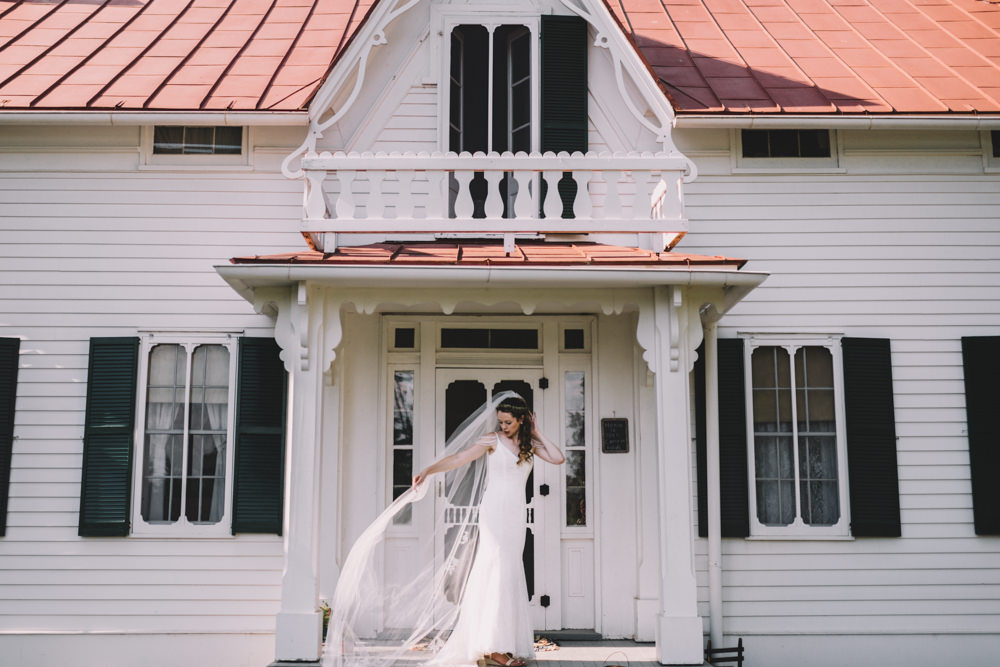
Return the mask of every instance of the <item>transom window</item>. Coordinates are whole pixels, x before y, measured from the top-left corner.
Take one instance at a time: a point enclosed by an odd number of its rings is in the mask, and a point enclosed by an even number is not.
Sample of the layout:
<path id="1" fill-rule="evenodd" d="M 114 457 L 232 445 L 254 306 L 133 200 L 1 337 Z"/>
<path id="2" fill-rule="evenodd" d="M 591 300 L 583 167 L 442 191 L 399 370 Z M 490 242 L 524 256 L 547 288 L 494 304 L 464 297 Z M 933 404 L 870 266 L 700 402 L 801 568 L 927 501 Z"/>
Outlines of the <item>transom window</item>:
<path id="1" fill-rule="evenodd" d="M 829 158 L 831 154 L 830 132 L 826 130 L 798 129 L 761 129 L 753 130 L 743 129 L 742 134 L 742 156 L 746 158 Z"/>
<path id="2" fill-rule="evenodd" d="M 229 509 L 232 481 L 232 405 L 234 400 L 235 346 L 232 340 L 207 340 L 192 342 L 146 339 L 143 344 L 144 404 L 139 423 L 142 442 L 137 478 L 139 515 L 134 532 L 188 532 L 195 534 L 211 531 L 227 532 L 229 528 Z"/>
<path id="3" fill-rule="evenodd" d="M 746 349 L 749 356 L 748 395 L 752 440 L 749 446 L 751 481 L 751 521 L 753 534 L 784 534 L 788 532 L 846 534 L 847 526 L 845 515 L 846 484 L 845 447 L 843 431 L 839 340 L 769 340 L 764 337 L 753 337 Z"/>
<path id="4" fill-rule="evenodd" d="M 167 155 L 239 155 L 243 148 L 243 128 L 226 126 L 155 126 L 153 134 L 153 153 Z"/>

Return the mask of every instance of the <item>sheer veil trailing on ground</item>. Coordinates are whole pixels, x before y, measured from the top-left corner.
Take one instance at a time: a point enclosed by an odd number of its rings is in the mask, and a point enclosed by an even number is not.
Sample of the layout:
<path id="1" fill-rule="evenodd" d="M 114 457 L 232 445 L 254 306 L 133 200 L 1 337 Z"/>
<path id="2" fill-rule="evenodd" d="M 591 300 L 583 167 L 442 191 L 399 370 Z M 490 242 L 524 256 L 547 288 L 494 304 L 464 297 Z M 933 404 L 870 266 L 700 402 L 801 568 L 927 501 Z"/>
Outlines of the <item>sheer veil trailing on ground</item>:
<path id="1" fill-rule="evenodd" d="M 344 563 L 332 602 L 323 660 L 324 667 L 387 667 L 397 662 L 410 664 L 433 663 L 455 624 L 478 539 L 477 510 L 486 482 L 487 457 L 483 456 L 469 464 L 449 472 L 433 476 L 396 498 L 357 539 Z M 481 406 L 456 429 L 448 441 L 441 458 L 463 451 L 497 428 L 496 408 L 502 401 L 518 394 L 506 390 Z M 384 546 L 387 534 L 409 534 L 413 544 L 390 574 L 386 572 Z"/>

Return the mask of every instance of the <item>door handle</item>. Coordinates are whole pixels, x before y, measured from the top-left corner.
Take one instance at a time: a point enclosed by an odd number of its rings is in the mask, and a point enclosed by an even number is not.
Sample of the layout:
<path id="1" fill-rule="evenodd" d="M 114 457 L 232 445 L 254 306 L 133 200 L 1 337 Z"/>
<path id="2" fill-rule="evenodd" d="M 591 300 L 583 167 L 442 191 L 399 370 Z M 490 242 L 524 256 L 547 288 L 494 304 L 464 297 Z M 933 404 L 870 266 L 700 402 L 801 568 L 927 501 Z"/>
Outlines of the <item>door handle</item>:
<path id="1" fill-rule="evenodd" d="M 548 484 L 542 484 L 539 488 L 539 495 L 544 496 L 548 496 L 550 491 L 550 488 Z"/>

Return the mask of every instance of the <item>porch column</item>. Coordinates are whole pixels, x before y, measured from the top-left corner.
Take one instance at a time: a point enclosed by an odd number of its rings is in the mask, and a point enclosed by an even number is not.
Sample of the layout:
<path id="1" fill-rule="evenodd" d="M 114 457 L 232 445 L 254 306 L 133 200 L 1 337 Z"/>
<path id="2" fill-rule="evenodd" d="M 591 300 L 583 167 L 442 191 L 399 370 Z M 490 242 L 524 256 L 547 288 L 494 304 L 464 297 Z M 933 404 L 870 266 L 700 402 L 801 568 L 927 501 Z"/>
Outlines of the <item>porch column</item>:
<path id="1" fill-rule="evenodd" d="M 655 287 L 652 308 L 654 335 L 652 361 L 656 395 L 660 569 L 660 607 L 656 629 L 657 660 L 663 664 L 703 664 L 703 625 L 698 613 L 693 547 L 693 519 L 691 501 L 692 488 L 690 450 L 691 446 L 687 346 L 683 338 L 687 332 L 686 311 L 679 288 Z"/>
<path id="2" fill-rule="evenodd" d="M 285 567 L 282 578 L 281 605 L 276 620 L 275 655 L 277 661 L 319 661 L 321 654 L 322 613 L 318 608 L 318 580 L 320 439 L 319 403 L 322 399 L 323 376 L 321 364 L 316 359 L 317 340 L 322 340 L 323 322 L 321 304 L 310 303 L 306 286 L 301 284 L 290 292 L 290 300 L 280 306 L 275 332 L 290 379 L 291 409 L 287 460 L 288 502 L 285 533 Z"/>

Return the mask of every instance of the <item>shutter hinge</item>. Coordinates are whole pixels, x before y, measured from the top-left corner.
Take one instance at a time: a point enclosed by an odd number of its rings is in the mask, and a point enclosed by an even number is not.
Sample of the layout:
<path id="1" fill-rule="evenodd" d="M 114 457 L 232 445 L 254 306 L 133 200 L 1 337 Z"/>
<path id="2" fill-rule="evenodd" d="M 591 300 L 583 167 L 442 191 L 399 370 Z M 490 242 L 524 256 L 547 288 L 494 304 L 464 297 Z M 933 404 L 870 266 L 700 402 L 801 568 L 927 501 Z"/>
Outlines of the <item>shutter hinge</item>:
<path id="1" fill-rule="evenodd" d="M 540 598 L 540 605 L 544 608 L 546 608 L 550 606 L 550 596 L 546 595 L 542 595 Z"/>
<path id="2" fill-rule="evenodd" d="M 543 390 L 548 388 L 549 386 L 549 382 L 548 378 L 544 377 L 543 377 L 539 379 L 539 388 Z"/>

